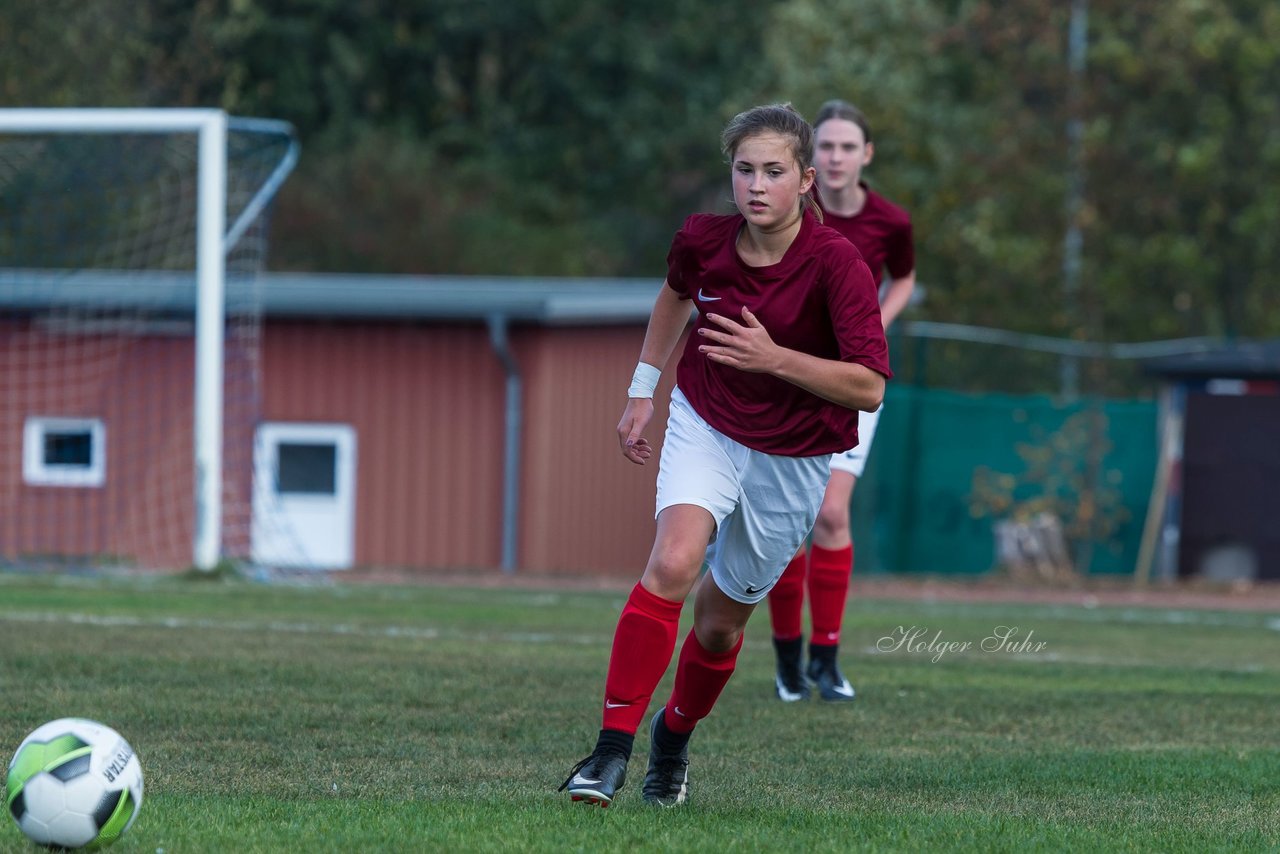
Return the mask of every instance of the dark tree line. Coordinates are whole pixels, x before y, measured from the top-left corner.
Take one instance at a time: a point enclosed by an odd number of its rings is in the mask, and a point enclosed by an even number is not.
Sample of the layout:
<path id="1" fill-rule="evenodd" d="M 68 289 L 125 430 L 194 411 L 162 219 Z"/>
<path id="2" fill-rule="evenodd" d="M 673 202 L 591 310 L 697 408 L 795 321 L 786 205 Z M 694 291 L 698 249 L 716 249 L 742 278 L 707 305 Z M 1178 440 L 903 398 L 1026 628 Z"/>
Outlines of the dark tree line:
<path id="1" fill-rule="evenodd" d="M 728 193 L 717 134 L 727 117 L 753 103 L 787 99 L 809 116 L 828 96 L 848 97 L 871 115 L 878 153 L 868 179 L 914 213 L 920 280 L 930 284 L 927 317 L 1090 339 L 1133 340 L 1206 334 L 1259 337 L 1280 334 L 1280 192 L 1280 8 L 1271 0 L 1093 0 L 1088 4 L 1088 62 L 1076 90 L 1066 62 L 1069 4 L 1036 0 L 781 0 L 772 3 L 569 0 L 9 0 L 0 10 L 0 102 L 7 106 L 220 106 L 238 114 L 289 119 L 298 127 L 305 151 L 276 208 L 272 253 L 274 268 L 390 272 L 661 276 L 669 236 L 689 210 L 723 208 Z M 1083 264 L 1077 297 L 1064 299 L 1063 247 L 1072 167 L 1065 128 L 1073 115 L 1081 119 Z"/>

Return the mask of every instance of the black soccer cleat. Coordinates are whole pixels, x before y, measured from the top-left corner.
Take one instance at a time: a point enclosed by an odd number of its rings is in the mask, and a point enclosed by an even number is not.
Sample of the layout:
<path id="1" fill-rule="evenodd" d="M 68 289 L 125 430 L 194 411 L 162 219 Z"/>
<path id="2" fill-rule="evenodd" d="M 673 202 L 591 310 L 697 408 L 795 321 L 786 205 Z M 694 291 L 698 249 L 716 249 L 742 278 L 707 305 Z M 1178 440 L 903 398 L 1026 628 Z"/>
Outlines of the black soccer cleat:
<path id="1" fill-rule="evenodd" d="M 668 752 L 661 749 L 659 742 L 663 735 L 668 735 L 663 720 L 666 708 L 660 708 L 652 719 L 650 730 L 651 740 L 648 766 L 642 789 L 643 800 L 649 805 L 671 807 L 685 803 L 688 799 L 688 742 L 687 738 L 679 750 Z"/>
<path id="2" fill-rule="evenodd" d="M 811 691 L 804 677 L 802 669 L 802 656 L 803 642 L 802 637 L 786 641 L 773 638 L 777 664 L 775 678 L 775 693 L 781 701 L 790 703 L 807 699 Z"/>
<path id="3" fill-rule="evenodd" d="M 841 672 L 833 658 L 826 660 L 815 658 L 809 662 L 806 675 L 809 682 L 817 691 L 820 698 L 828 702 L 848 702 L 855 698 L 855 690 Z"/>
<path id="4" fill-rule="evenodd" d="M 598 747 L 593 753 L 576 764 L 558 791 L 568 791 L 572 800 L 606 808 L 610 805 L 617 791 L 621 789 L 625 782 L 627 764 L 629 757 L 621 751 Z"/>

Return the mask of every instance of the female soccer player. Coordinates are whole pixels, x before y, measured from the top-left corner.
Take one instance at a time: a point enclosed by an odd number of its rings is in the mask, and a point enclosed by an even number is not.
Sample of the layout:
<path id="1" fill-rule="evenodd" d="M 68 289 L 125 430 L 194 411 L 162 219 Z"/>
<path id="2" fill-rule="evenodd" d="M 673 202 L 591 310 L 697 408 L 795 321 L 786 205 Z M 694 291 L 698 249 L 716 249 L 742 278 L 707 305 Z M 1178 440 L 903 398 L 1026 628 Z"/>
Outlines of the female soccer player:
<path id="1" fill-rule="evenodd" d="M 837 702 L 853 700 L 856 693 L 837 665 L 839 639 L 853 565 L 849 504 L 858 478 L 862 476 L 880 414 L 880 409 L 860 416 L 857 446 L 832 456 L 830 476 L 814 529 L 808 555 L 802 545 L 769 595 L 769 609 L 777 662 L 775 692 L 785 703 L 807 698 L 811 684 L 823 700 Z M 886 330 L 910 300 L 915 282 L 912 229 L 909 214 L 869 188 L 861 179 L 862 169 L 871 163 L 874 152 L 869 124 L 860 110 L 843 100 L 830 100 L 821 107 L 814 124 L 816 179 L 825 222 L 856 245 L 878 283 L 883 270 L 890 280 L 879 309 Z M 802 614 L 806 585 L 809 596 L 812 635 L 808 668 L 802 670 Z"/>
<path id="2" fill-rule="evenodd" d="M 594 751 L 575 766 L 563 786 L 574 800 L 607 806 L 622 786 L 634 739 L 655 689 L 672 660 L 682 604 L 695 585 L 694 623 L 681 648 L 671 698 L 650 720 L 651 747 L 642 796 L 651 804 L 670 806 L 687 800 L 688 739 L 696 724 L 709 713 L 734 670 L 744 626 L 813 526 L 833 454 L 856 444 L 858 412 L 877 408 L 890 372 L 874 280 L 853 244 L 819 222 L 810 194 L 814 179 L 812 128 L 787 104 L 748 109 L 731 120 L 721 137 L 729 161 L 736 215 L 691 215 L 676 234 L 669 253 L 667 278 L 657 297 L 617 433 L 622 453 L 629 461 L 644 466 L 654 451 L 644 432 L 653 414 L 652 396 L 660 373 L 688 323 L 690 301 L 698 314 L 678 366 L 657 481 L 657 531 L 648 564 L 619 616 L 605 683 L 602 726 Z M 710 570 L 698 581 L 704 557 Z"/>

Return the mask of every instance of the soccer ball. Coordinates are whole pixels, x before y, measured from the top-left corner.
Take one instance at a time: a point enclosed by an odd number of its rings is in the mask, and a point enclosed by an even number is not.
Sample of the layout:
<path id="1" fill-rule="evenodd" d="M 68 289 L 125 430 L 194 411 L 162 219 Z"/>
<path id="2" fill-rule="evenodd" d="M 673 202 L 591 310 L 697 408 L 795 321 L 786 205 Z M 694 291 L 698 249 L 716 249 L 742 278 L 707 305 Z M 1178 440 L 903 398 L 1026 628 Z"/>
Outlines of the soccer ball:
<path id="1" fill-rule="evenodd" d="M 7 808 L 22 831 L 35 843 L 53 847 L 72 848 L 109 845 L 121 836 L 135 821 L 143 799 L 143 777 L 139 759 L 129 744 L 114 730 L 90 719 L 66 718 L 46 723 L 31 733 L 19 746 L 7 769 Z"/>

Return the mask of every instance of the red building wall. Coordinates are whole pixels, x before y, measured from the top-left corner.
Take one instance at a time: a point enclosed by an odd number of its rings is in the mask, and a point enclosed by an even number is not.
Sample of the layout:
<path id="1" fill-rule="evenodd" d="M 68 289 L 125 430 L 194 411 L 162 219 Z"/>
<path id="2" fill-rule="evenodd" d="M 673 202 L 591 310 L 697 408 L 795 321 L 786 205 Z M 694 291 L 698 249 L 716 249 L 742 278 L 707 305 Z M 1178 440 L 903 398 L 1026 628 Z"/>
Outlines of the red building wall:
<path id="1" fill-rule="evenodd" d="M 357 436 L 357 465 L 355 561 L 360 565 L 399 568 L 457 568 L 498 566 L 500 559 L 501 508 L 503 411 L 502 371 L 483 327 L 454 325 L 290 322 L 271 321 L 264 337 L 264 421 L 341 422 L 354 426 Z"/>
<path id="2" fill-rule="evenodd" d="M 621 456 L 615 430 L 626 401 L 626 391 L 643 339 L 643 327 L 594 329 L 541 329 L 530 332 L 522 352 L 528 391 L 525 412 L 523 479 L 525 486 L 521 518 L 521 565 L 539 571 L 567 570 L 634 575 L 644 568 L 654 534 L 654 490 L 658 461 L 639 468 Z M 666 417 L 664 401 L 647 436 L 658 443 Z"/>
<path id="3" fill-rule="evenodd" d="M 21 562 L 78 561 L 162 567 L 190 565 L 192 558 L 194 495 L 192 431 L 194 358 L 191 338 L 180 336 L 119 337 L 68 330 L 71 334 L 25 321 L 0 321 L 0 558 Z M 22 469 L 24 423 L 29 417 L 98 418 L 105 424 L 107 472 L 101 489 L 26 484 Z"/>
<path id="4" fill-rule="evenodd" d="M 271 322 L 267 326 L 263 358 L 264 420 L 350 423 L 358 433 L 356 564 L 363 566 L 409 569 L 426 573 L 501 566 L 503 530 L 502 505 L 505 429 L 505 374 L 484 326 L 451 324 Z M 517 566 L 521 571 L 634 574 L 643 568 L 652 542 L 656 461 L 643 468 L 627 463 L 617 449 L 615 428 L 645 330 L 634 325 L 599 328 L 519 326 L 509 336 L 523 388 Z M 659 445 L 667 411 L 661 403 L 649 438 Z"/>
<path id="5" fill-rule="evenodd" d="M 350 424 L 357 434 L 355 564 L 425 573 L 499 567 L 502 559 L 506 376 L 484 325 L 471 323 L 357 322 L 269 319 L 261 331 L 260 384 L 256 389 L 240 376 L 246 363 L 229 342 L 227 407 L 244 411 L 259 394 L 262 421 Z M 0 339 L 5 368 L 0 375 L 0 559 L 38 554 L 119 555 L 140 566 L 183 567 L 191 562 L 194 484 L 191 440 L 193 356 L 190 338 L 165 334 L 128 341 L 60 338 L 35 329 L 8 330 Z M 634 575 L 643 568 L 652 542 L 656 459 L 644 468 L 631 465 L 618 452 L 615 429 L 644 332 L 643 326 L 565 327 L 513 326 L 510 338 L 523 389 L 517 571 Z M 99 417 L 107 423 L 108 482 L 102 490 L 24 486 L 21 468 L 22 422 L 27 415 Z M 224 455 L 224 539 L 233 557 L 248 555 L 252 430 L 247 419 L 229 418 Z M 671 370 L 661 386 L 650 440 L 660 445 Z"/>

